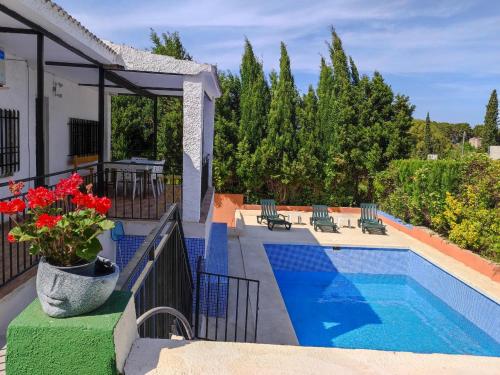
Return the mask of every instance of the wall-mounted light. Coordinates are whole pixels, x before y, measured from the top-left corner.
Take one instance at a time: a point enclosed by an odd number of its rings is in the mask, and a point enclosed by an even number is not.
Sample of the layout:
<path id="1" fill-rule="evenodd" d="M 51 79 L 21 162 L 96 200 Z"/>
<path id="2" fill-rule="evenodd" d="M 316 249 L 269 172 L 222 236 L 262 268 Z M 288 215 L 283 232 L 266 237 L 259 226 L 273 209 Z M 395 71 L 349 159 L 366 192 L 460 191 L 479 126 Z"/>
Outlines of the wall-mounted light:
<path id="1" fill-rule="evenodd" d="M 60 90 L 63 86 L 63 84 L 54 80 L 53 82 L 52 91 L 54 96 L 57 97 L 62 98 L 63 94 L 59 92 Z"/>

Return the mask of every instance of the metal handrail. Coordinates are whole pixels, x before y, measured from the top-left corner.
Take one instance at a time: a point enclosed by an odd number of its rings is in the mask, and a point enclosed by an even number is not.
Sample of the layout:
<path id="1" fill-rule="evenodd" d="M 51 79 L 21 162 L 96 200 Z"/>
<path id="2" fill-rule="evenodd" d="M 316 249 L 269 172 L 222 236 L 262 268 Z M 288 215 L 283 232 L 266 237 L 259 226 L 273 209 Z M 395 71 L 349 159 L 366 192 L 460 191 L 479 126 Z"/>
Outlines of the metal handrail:
<path id="1" fill-rule="evenodd" d="M 137 327 L 140 328 L 145 322 L 149 318 L 156 315 L 161 314 L 169 314 L 173 316 L 178 319 L 182 324 L 185 331 L 187 335 L 188 340 L 194 340 L 194 334 L 188 321 L 184 315 L 179 311 L 174 308 L 165 306 L 157 307 L 149 310 L 140 316 L 137 320 Z"/>

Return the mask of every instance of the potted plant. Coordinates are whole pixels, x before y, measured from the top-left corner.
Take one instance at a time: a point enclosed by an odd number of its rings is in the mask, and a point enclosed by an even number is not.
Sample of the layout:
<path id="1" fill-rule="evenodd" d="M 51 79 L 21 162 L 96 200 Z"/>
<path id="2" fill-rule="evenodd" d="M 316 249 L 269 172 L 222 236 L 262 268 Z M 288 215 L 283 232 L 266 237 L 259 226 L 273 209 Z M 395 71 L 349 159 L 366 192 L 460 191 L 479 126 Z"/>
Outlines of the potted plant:
<path id="1" fill-rule="evenodd" d="M 76 173 L 67 178 L 60 180 L 53 190 L 43 187 L 32 188 L 21 198 L 23 183 L 10 183 L 9 187 L 15 198 L 10 201 L 0 202 L 0 212 L 8 214 L 16 225 L 8 234 L 8 242 L 28 242 L 30 254 L 42 256 L 38 267 L 36 285 L 37 293 L 43 309 L 50 317 L 65 317 L 79 315 L 93 310 L 100 306 L 109 298 L 118 280 L 119 270 L 116 264 L 96 256 L 102 249 L 98 236 L 102 233 L 113 228 L 115 224 L 105 217 L 111 206 L 110 198 L 95 196 L 92 192 L 92 185 L 87 185 L 82 193 L 83 178 Z M 27 209 L 26 215 L 19 215 Z"/>

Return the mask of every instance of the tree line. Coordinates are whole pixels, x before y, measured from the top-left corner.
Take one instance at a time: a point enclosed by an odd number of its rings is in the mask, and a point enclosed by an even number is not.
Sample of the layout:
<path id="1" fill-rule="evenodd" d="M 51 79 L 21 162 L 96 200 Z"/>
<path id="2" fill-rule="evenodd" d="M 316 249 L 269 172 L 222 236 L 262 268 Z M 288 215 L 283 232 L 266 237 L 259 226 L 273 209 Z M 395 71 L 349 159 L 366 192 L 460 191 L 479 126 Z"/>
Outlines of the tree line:
<path id="1" fill-rule="evenodd" d="M 392 160 L 412 158 L 425 159 L 429 153 L 437 153 L 441 157 L 457 157 L 463 151 L 460 146 L 464 132 L 467 138 L 477 136 L 483 137 L 483 151 L 489 145 L 498 143 L 498 102 L 495 90 L 490 97 L 484 124 L 472 129 L 467 123 L 455 124 L 432 122 L 428 114 L 426 121 L 413 119 L 414 107 L 407 96 L 395 93 L 377 70 L 372 76 L 360 75 L 353 59 L 345 51 L 339 36 L 332 28 L 327 56 L 319 58 L 319 81 L 316 87 L 310 86 L 305 94 L 300 94 L 294 82 L 290 58 L 285 44 L 281 42 L 279 69 L 267 75 L 249 40 L 245 40 L 239 74 L 228 72 L 218 72 L 223 95 L 216 102 L 213 166 L 214 185 L 219 192 L 244 193 L 249 201 L 255 202 L 264 197 L 271 197 L 282 203 L 295 204 L 322 203 L 332 205 L 355 205 L 361 202 L 374 200 L 374 182 L 378 172 L 384 171 Z M 112 157 L 116 159 L 139 156 L 153 157 L 152 100 L 145 98 L 126 96 L 112 98 Z M 159 122 L 157 142 L 158 158 L 167 160 L 169 172 L 182 174 L 182 97 L 177 97 L 159 98 Z M 191 57 L 184 47 L 177 32 L 159 34 L 151 30 L 152 52 L 190 61 Z M 466 143 L 464 152 L 474 151 Z"/>
<path id="2" fill-rule="evenodd" d="M 272 72 L 266 80 L 262 62 L 257 59 L 250 41 L 246 39 L 239 76 L 228 72 L 219 74 L 224 94 L 217 102 L 214 149 L 214 182 L 218 191 L 245 193 L 249 200 L 257 200 L 261 197 L 272 197 L 282 203 L 297 204 L 310 204 L 316 202 L 334 205 L 350 205 L 373 199 L 373 183 L 376 173 L 385 169 L 391 160 L 410 157 L 412 143 L 409 134 L 412 124 L 414 107 L 407 96 L 394 93 L 378 71 L 371 76 L 360 75 L 352 57 L 348 56 L 336 31 L 332 29 L 328 57 L 319 59 L 320 73 L 317 87 L 310 86 L 306 94 L 300 95 L 295 85 L 286 45 L 281 42 L 279 72 Z"/>

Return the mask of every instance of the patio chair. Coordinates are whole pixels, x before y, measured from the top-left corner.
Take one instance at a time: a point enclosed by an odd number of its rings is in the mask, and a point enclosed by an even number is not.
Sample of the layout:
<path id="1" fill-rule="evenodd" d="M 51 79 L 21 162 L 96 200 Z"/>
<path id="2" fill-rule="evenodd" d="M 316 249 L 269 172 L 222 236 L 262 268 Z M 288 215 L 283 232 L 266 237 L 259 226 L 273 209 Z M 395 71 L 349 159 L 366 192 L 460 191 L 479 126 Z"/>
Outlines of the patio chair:
<path id="1" fill-rule="evenodd" d="M 123 187 L 123 196 L 126 197 L 127 195 L 127 185 L 130 184 L 132 185 L 132 199 L 135 199 L 138 188 L 139 186 L 139 194 L 142 194 L 143 190 L 143 173 L 135 170 L 134 167 L 129 166 L 125 166 L 120 170 L 116 170 L 115 181 L 115 190 L 117 194 L 118 192 L 119 183 L 121 182 Z"/>
<path id="2" fill-rule="evenodd" d="M 337 230 L 337 226 L 334 222 L 333 217 L 329 215 L 328 208 L 326 205 L 313 205 L 313 213 L 310 220 L 311 225 L 313 225 L 316 232 L 319 228 L 322 232 L 329 227 L 332 232 Z"/>
<path id="3" fill-rule="evenodd" d="M 268 226 L 268 230 L 273 230 L 275 225 L 282 225 L 288 230 L 290 230 L 292 223 L 288 221 L 286 217 L 282 214 L 278 214 L 276 208 L 275 201 L 271 199 L 261 199 L 261 215 L 257 215 L 257 221 L 260 225 L 264 221 L 266 221 Z"/>
<path id="4" fill-rule="evenodd" d="M 378 232 L 384 234 L 386 233 L 386 227 L 378 216 L 378 209 L 376 204 L 372 203 L 361 203 L 361 216 L 358 220 L 358 227 L 361 227 L 363 233 L 367 232 L 371 233 L 374 232 Z"/>
<path id="5" fill-rule="evenodd" d="M 161 166 L 160 164 L 156 165 L 155 164 L 149 172 L 149 174 L 150 182 L 153 193 L 154 196 L 158 195 L 159 196 L 164 190 L 164 176 L 163 174 L 164 170 L 164 166 L 165 160 L 162 160 Z"/>

